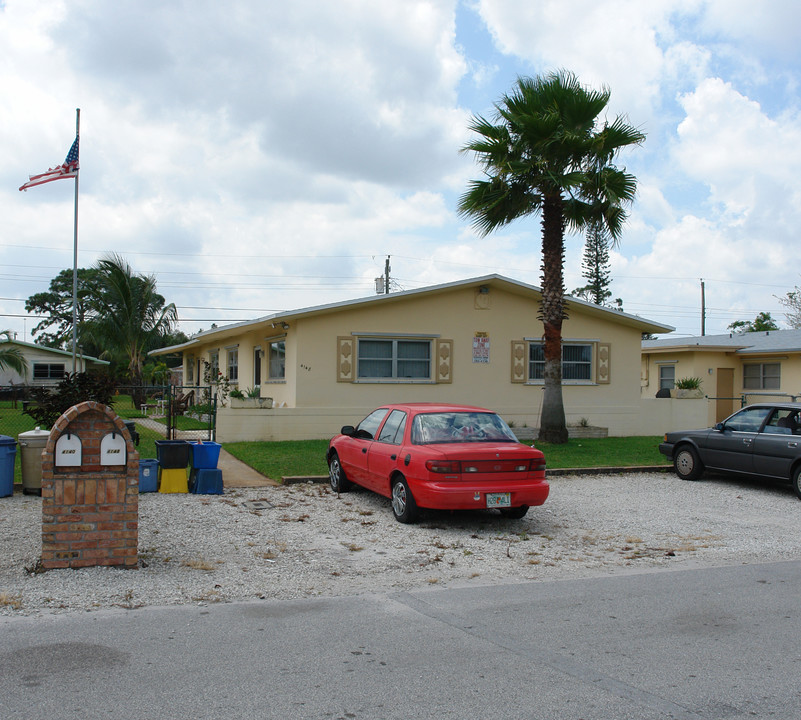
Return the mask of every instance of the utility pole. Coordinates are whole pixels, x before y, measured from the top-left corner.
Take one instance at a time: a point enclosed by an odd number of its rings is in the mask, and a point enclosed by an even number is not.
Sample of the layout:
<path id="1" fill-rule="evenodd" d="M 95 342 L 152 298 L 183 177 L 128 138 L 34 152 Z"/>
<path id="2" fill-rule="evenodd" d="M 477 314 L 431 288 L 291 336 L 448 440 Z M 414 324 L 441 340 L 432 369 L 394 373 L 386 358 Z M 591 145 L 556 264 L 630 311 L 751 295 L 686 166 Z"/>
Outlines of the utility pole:
<path id="1" fill-rule="evenodd" d="M 385 293 L 389 295 L 390 289 L 390 256 L 388 255 L 385 262 Z"/>
<path id="2" fill-rule="evenodd" d="M 701 285 L 701 336 L 705 336 L 705 286 L 703 278 L 700 279 Z"/>

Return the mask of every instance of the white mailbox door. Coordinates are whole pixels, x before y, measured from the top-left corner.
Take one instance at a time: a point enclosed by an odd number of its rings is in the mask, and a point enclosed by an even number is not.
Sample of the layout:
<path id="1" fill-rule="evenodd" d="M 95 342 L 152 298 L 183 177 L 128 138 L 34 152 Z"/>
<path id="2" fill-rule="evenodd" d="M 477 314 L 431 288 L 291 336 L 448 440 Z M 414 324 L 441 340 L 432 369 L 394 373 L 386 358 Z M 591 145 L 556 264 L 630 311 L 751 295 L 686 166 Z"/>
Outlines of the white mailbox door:
<path id="1" fill-rule="evenodd" d="M 101 440 L 101 466 L 112 466 L 125 465 L 127 460 L 126 457 L 126 443 L 121 432 L 116 432 L 105 435 Z"/>
<path id="2" fill-rule="evenodd" d="M 73 434 L 66 434 L 59 437 L 56 442 L 55 449 L 54 465 L 57 467 L 70 467 L 81 466 L 82 462 L 82 447 L 81 442 L 77 435 Z"/>

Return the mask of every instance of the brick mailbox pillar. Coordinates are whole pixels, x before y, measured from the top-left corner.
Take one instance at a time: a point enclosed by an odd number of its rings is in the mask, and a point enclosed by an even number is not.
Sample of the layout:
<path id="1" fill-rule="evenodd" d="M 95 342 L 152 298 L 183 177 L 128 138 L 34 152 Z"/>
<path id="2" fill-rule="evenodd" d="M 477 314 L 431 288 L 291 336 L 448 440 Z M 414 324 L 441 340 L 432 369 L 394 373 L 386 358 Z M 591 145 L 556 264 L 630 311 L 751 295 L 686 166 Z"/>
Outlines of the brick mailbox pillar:
<path id="1" fill-rule="evenodd" d="M 89 401 L 72 407 L 60 417 L 54 425 L 43 453 L 42 470 L 42 548 L 41 565 L 45 569 L 97 566 L 118 566 L 135 569 L 138 565 L 138 537 L 139 457 L 123 421 L 109 406 Z"/>

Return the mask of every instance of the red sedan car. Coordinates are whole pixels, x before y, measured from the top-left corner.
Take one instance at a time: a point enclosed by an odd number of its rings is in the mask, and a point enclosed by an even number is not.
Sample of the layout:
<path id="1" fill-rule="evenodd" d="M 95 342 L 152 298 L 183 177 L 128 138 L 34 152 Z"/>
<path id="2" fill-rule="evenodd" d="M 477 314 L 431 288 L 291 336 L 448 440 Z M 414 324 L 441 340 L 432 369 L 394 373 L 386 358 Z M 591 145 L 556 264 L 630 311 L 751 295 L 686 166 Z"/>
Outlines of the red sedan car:
<path id="1" fill-rule="evenodd" d="M 504 421 L 493 411 L 471 406 L 420 403 L 385 405 L 371 413 L 355 427 L 345 425 L 339 435 L 330 440 L 327 456 L 331 489 L 339 493 L 346 491 L 355 483 L 391 499 L 393 512 L 398 522 L 409 523 L 416 519 L 418 508 L 445 509 L 497 509 L 508 518 L 523 518 L 529 507 L 543 504 L 550 493 L 545 476 L 545 460 L 542 452 L 519 442 Z"/>

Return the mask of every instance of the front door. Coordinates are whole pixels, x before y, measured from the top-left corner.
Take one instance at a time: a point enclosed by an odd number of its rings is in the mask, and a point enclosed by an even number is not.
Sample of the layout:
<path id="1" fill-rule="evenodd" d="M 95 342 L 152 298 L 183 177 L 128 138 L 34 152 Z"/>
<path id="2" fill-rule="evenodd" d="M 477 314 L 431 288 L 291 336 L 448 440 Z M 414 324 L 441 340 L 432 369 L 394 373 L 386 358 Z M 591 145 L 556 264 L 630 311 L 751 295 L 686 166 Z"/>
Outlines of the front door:
<path id="1" fill-rule="evenodd" d="M 734 368 L 717 368 L 716 405 L 716 415 L 715 422 L 717 423 L 722 421 L 731 415 L 735 410 L 735 401 L 733 397 L 734 389 Z"/>

